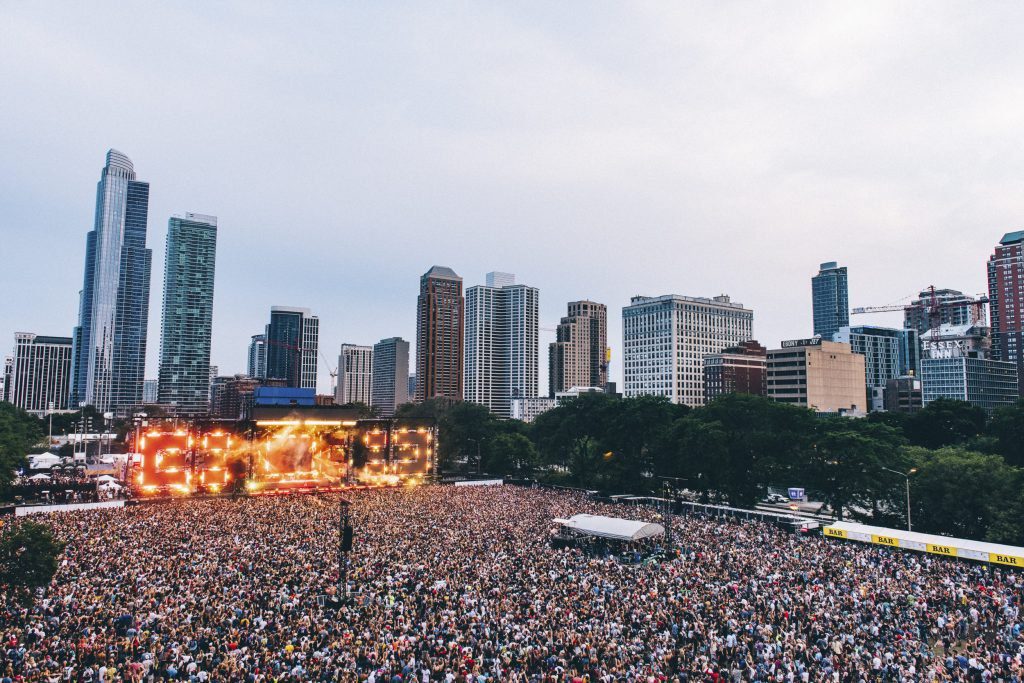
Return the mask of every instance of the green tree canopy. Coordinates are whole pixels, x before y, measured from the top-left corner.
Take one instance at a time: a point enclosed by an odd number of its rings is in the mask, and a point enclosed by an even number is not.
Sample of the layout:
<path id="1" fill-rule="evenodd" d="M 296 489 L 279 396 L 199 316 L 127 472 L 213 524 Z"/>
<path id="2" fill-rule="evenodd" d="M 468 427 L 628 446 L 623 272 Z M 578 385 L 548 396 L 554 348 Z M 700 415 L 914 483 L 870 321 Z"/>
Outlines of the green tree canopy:
<path id="1" fill-rule="evenodd" d="M 0 534 L 0 585 L 9 587 L 15 592 L 26 592 L 49 584 L 58 567 L 58 557 L 64 546 L 54 536 L 52 530 L 48 525 L 29 520 L 13 524 Z"/>
<path id="2" fill-rule="evenodd" d="M 939 399 L 929 403 L 924 409 L 910 416 L 906 423 L 905 434 L 912 445 L 935 449 L 950 445 L 962 444 L 984 432 L 986 423 L 986 414 L 983 409 L 963 401 L 948 399 Z"/>
<path id="3" fill-rule="evenodd" d="M 9 486 L 16 470 L 25 466 L 25 457 L 45 435 L 42 422 L 37 418 L 7 402 L 0 402 L 0 499 L 7 499 L 9 492 Z"/>

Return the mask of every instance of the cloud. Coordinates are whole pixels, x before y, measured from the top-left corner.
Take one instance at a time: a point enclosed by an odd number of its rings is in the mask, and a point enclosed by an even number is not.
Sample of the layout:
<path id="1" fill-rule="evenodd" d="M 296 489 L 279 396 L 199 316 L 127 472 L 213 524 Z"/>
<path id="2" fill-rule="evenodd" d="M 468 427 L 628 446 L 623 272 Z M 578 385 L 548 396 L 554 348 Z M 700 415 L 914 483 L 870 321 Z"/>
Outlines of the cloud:
<path id="1" fill-rule="evenodd" d="M 473 285 L 490 269 L 511 271 L 541 289 L 542 325 L 556 323 L 568 300 L 587 297 L 609 304 L 614 377 L 621 376 L 619 308 L 634 294 L 730 295 L 755 309 L 755 333 L 767 345 L 810 334 L 810 279 L 820 261 L 837 260 L 850 268 L 852 305 L 888 303 L 932 283 L 974 292 L 985 288 L 985 259 L 1003 232 L 1019 227 L 1023 152 L 1018 129 L 1024 104 L 1024 49 L 1016 35 L 1024 9 L 1016 4 L 878 3 L 714 3 L 475 6 L 471 4 L 310 5 L 301 10 L 275 3 L 141 5 L 128 12 L 114 5 L 47 7 L 11 3 L 0 9 L 0 145 L 0 200 L 7 268 L 0 269 L 0 284 L 8 294 L 0 331 L 68 332 L 75 320 L 85 232 L 91 227 L 94 189 L 105 150 L 113 145 L 132 156 L 140 177 L 151 182 L 150 242 L 155 252 L 149 375 L 156 376 L 164 226 L 169 215 L 193 210 L 220 216 L 214 359 L 224 373 L 243 370 L 247 337 L 263 328 L 270 304 L 306 305 L 322 316 L 321 339 L 329 358 L 341 342 L 369 343 L 392 334 L 412 339 L 418 276 L 435 263 L 450 265 Z"/>

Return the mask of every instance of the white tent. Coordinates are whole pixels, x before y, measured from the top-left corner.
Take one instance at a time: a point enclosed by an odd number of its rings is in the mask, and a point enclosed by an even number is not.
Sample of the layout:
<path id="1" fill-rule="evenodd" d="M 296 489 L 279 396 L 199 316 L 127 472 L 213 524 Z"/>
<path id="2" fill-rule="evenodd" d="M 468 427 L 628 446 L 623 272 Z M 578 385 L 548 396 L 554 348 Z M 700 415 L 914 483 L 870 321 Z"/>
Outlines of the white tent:
<path id="1" fill-rule="evenodd" d="M 48 453 L 30 455 L 28 456 L 29 464 L 31 469 L 49 469 L 61 462 L 61 458 L 54 454 L 46 452 Z"/>
<path id="2" fill-rule="evenodd" d="M 28 480 L 36 481 L 49 480 L 50 476 L 46 474 L 41 473 L 30 476 Z"/>
<path id="3" fill-rule="evenodd" d="M 568 519 L 557 518 L 553 520 L 562 527 L 583 535 L 600 537 L 623 541 L 635 541 L 647 538 L 663 535 L 665 531 L 663 525 L 633 520 L 586 514 L 578 514 Z"/>
<path id="4" fill-rule="evenodd" d="M 96 481 L 101 483 L 112 482 L 117 482 L 116 478 L 110 475 L 104 474 L 96 478 Z"/>

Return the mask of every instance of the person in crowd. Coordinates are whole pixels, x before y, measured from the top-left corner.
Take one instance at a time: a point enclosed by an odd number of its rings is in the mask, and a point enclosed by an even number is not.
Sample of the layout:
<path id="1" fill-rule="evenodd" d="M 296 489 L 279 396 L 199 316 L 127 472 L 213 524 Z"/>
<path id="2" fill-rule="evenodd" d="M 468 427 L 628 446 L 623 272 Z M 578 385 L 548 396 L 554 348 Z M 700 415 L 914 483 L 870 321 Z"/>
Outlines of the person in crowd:
<path id="1" fill-rule="evenodd" d="M 547 543 L 552 519 L 584 512 L 658 521 L 658 510 L 601 505 L 577 493 L 513 487 L 428 487 L 350 491 L 356 536 L 349 572 L 350 601 L 337 601 L 339 499 L 331 495 L 258 496 L 48 514 L 47 520 L 67 544 L 53 583 L 29 606 L 0 596 L 0 681 L 265 682 L 291 681 L 593 683 L 686 681 L 790 683 L 854 683 L 862 681 L 1020 681 L 1024 672 L 1021 601 L 1024 578 L 1014 570 L 923 554 L 789 534 L 762 523 L 685 516 L 673 519 L 675 549 L 664 562 L 626 564 L 612 554 L 553 548 Z"/>

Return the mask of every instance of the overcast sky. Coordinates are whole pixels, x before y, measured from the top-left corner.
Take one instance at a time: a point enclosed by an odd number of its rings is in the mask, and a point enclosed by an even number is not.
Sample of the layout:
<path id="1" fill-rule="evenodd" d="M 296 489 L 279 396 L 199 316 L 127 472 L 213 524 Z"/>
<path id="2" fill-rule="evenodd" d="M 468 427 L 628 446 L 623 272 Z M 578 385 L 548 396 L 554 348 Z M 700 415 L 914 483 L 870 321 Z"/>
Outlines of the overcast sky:
<path id="1" fill-rule="evenodd" d="M 451 266 L 472 286 L 499 269 L 541 289 L 541 326 L 554 327 L 569 300 L 588 298 L 608 304 L 613 380 L 621 380 L 621 308 L 635 294 L 729 295 L 754 310 L 754 335 L 767 345 L 811 334 L 810 279 L 824 260 L 849 266 L 851 306 L 896 302 L 930 284 L 976 293 L 986 289 L 985 261 L 1001 234 L 1021 227 L 1024 173 L 1024 4 L 1017 2 L 714 3 L 310 3 L 299 10 L 280 2 L 125 4 L 20 2 L 0 3 L 0 338 L 12 346 L 14 331 L 69 335 L 76 322 L 87 231 L 93 227 L 95 189 L 108 147 L 131 156 L 139 179 L 150 182 L 149 245 L 154 251 L 147 377 L 156 378 L 166 224 L 170 214 L 194 211 L 220 217 L 212 358 L 222 374 L 244 372 L 248 337 L 263 330 L 271 305 L 309 306 L 321 319 L 321 347 L 335 365 L 340 342 L 371 343 L 393 334 L 414 340 L 418 277 L 434 264 Z M 546 389 L 547 332 L 541 335 L 541 391 Z M 858 320 L 897 323 L 899 314 Z"/>

